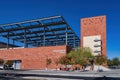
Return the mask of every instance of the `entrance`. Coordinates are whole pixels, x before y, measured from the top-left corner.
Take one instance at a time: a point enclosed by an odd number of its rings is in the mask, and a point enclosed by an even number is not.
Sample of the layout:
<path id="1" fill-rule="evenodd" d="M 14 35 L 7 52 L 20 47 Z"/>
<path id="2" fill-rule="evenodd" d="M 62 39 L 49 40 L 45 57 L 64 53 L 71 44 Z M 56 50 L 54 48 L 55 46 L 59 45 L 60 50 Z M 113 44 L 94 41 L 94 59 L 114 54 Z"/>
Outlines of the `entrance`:
<path id="1" fill-rule="evenodd" d="M 13 64 L 13 68 L 16 69 L 20 69 L 21 60 L 14 60 Z"/>

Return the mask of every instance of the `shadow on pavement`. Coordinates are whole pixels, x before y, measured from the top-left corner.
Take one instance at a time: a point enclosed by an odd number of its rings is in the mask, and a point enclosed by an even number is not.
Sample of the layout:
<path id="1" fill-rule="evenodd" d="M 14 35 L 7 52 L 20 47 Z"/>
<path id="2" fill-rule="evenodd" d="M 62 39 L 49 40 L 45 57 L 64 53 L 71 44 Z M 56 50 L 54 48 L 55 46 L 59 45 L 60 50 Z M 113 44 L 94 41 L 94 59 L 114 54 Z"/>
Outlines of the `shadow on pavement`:
<path id="1" fill-rule="evenodd" d="M 120 78 L 116 78 L 108 77 L 99 77 L 92 80 L 120 80 Z"/>
<path id="2" fill-rule="evenodd" d="M 50 79 L 51 80 L 55 78 L 59 78 L 59 80 L 67 79 L 70 80 L 68 79 L 72 80 L 73 78 L 73 80 L 77 79 L 78 80 L 78 79 L 82 80 L 80 79 L 85 80 L 120 80 L 120 77 L 105 77 L 107 76 L 99 77 L 91 77 L 77 76 L 73 76 L 65 75 L 67 76 L 63 75 L 55 75 L 41 74 L 22 74 L 18 73 L 20 74 L 16 73 L 0 73 L 0 80 L 37 80 L 35 79 L 23 79 L 23 77 L 37 77 L 41 78 L 42 77 L 47 78 L 51 78 Z M 40 80 L 40 79 L 39 78 L 39 80 Z M 48 79 L 48 80 L 49 80 L 49 79 Z"/>
<path id="3" fill-rule="evenodd" d="M 75 77 L 77 78 L 71 77 L 67 78 L 69 77 L 66 77 L 62 78 L 64 77 L 60 78 L 62 77 L 57 77 L 58 78 L 60 79 L 58 80 L 69 79 L 67 80 L 71 79 L 69 80 L 74 79 L 75 80 L 75 79 L 79 80 L 78 79 L 82 80 L 80 79 L 85 80 L 120 80 L 120 78 L 116 78 L 108 77 L 96 77 L 98 78 L 92 77 L 77 77 L 79 78 Z M 12 76 L 0 76 L 0 80 L 38 80 L 36 79 L 24 79 L 22 78 L 23 76 L 14 76 L 16 77 Z M 55 77 L 53 77 L 51 78 L 49 75 L 50 80 L 52 80 L 52 78 L 55 79 L 53 78 L 57 78 Z M 43 79 L 37 79 L 39 80 L 43 80 Z M 47 80 L 45 78 L 44 80 Z M 24 76 L 24 77 L 25 77 L 26 76 Z M 34 75 L 34 77 L 35 77 L 35 76 Z M 40 77 L 40 76 L 39 75 L 39 77 Z M 45 77 L 45 76 L 44 75 L 44 77 Z M 48 80 L 49 80 L 49 79 L 48 78 Z"/>

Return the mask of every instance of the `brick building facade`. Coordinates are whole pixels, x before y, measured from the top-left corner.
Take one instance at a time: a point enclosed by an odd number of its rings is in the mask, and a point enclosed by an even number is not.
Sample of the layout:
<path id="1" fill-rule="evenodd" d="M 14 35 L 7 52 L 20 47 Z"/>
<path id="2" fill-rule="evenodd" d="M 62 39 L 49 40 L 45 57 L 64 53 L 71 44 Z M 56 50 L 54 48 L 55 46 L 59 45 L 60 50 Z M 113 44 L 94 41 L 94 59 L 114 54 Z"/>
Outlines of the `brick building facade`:
<path id="1" fill-rule="evenodd" d="M 46 67 L 46 59 L 48 58 L 52 60 L 52 62 L 48 67 L 48 68 L 55 69 L 56 67 L 55 61 L 60 57 L 67 54 L 71 49 L 71 48 L 67 47 L 70 45 L 66 46 L 65 44 L 68 43 L 72 38 L 73 42 L 72 40 L 73 43 L 71 44 L 75 45 L 75 39 L 73 39 L 73 37 L 76 37 L 70 34 L 72 33 L 73 35 L 73 32 L 70 33 L 69 34 L 67 33 L 64 34 L 64 30 L 68 30 L 66 28 L 62 29 L 63 27 L 60 29 L 63 30 L 63 32 L 57 35 L 61 35 L 58 37 L 60 38 L 60 42 L 55 43 L 57 45 L 55 46 L 51 46 L 54 44 L 52 43 L 49 46 L 47 42 L 48 42 L 52 39 L 55 39 L 53 42 L 58 41 L 59 41 L 59 38 L 57 41 L 56 39 L 57 38 L 50 38 L 53 36 L 57 36 L 53 34 L 48 34 L 48 36 L 51 35 L 49 39 L 45 39 L 47 38 L 43 35 L 44 37 L 44 41 L 42 42 L 41 40 L 41 44 L 43 44 L 43 42 L 47 44 L 48 45 L 34 48 L 20 48 L 12 49 L 0 50 L 0 58 L 4 59 L 5 60 L 21 60 L 20 67 L 20 69 L 45 69 Z M 95 17 L 87 18 L 82 18 L 81 21 L 81 47 L 90 47 L 94 55 L 101 55 L 106 56 L 106 16 L 99 16 Z M 21 34 L 25 35 L 24 34 L 22 31 L 21 33 L 11 34 L 11 36 L 9 37 L 16 36 L 20 36 Z M 12 30 L 13 32 L 17 30 L 19 31 L 18 28 L 16 29 L 8 29 L 8 31 Z M 28 38 L 30 39 L 35 37 L 37 36 L 33 36 L 31 37 L 29 36 Z M 60 45 L 58 46 L 57 44 L 63 44 L 62 42 L 64 42 L 64 44 L 64 45 Z M 80 42 L 79 39 L 76 39 L 76 42 Z M 57 30 L 55 27 L 56 32 L 59 31 L 59 27 Z M 28 34 L 33 34 L 33 31 L 32 33 L 26 32 Z M 22 42 L 26 43 L 25 39 L 23 38 L 24 41 Z M 35 31 L 34 33 L 38 32 L 40 31 Z M 60 37 L 62 35 L 66 35 L 62 37 Z M 59 68 L 62 65 L 58 65 Z M 36 42 L 38 41 L 36 37 Z M 43 31 L 43 30 L 41 31 L 42 33 Z M 2 31 L 3 33 L 5 32 L 3 31 Z M 8 36 L 7 33 L 6 36 Z M 69 39 L 67 38 L 71 38 L 71 39 Z M 45 41 L 48 40 L 50 40 L 49 41 Z M 6 47 L 9 48 L 9 46 Z M 9 39 L 8 42 L 9 44 Z M 33 43 L 34 45 L 34 40 Z M 68 29 L 70 29 L 69 27 Z M 54 33 L 53 31 L 52 33 Z M 39 37 L 38 35 L 37 37 Z M 21 31 L 21 28 L 20 29 Z M 51 30 L 52 32 L 52 29 Z M 49 30 L 48 31 L 49 33 Z M 69 37 L 66 37 L 67 36 Z M 16 38 L 17 40 L 17 37 Z"/>
<path id="2" fill-rule="evenodd" d="M 53 46 L 45 47 L 29 48 L 24 48 L 12 49 L 4 50 L 0 50 L 0 58 L 4 59 L 5 60 L 21 60 L 20 70 L 21 69 L 45 69 L 46 67 L 46 59 L 48 58 L 52 60 L 52 62 L 48 67 L 48 68 L 55 69 L 56 67 L 55 60 L 64 55 L 66 55 L 67 51 L 71 48 L 66 47 L 68 46 L 62 45 L 64 46 Z M 60 68 L 60 65 L 59 66 Z"/>

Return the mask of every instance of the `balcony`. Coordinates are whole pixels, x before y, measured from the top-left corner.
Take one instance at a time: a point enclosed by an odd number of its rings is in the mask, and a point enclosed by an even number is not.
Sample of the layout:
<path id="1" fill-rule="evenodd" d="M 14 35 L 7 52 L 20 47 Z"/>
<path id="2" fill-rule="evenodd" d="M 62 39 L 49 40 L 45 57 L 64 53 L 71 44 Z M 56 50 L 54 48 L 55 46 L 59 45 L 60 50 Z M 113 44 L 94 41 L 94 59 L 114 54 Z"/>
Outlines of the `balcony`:
<path id="1" fill-rule="evenodd" d="M 101 53 L 101 51 L 95 50 L 94 53 Z"/>
<path id="2" fill-rule="evenodd" d="M 98 42 L 102 40 L 100 39 L 94 39 L 94 42 Z"/>
<path id="3" fill-rule="evenodd" d="M 101 45 L 95 44 L 94 47 L 101 47 Z"/>

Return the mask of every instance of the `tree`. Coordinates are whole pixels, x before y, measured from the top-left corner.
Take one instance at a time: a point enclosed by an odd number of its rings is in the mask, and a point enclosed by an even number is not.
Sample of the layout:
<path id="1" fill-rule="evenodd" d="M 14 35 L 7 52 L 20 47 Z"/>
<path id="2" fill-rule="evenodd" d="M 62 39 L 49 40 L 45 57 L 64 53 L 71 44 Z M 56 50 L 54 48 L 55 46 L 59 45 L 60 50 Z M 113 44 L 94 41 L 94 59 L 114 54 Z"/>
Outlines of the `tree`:
<path id="1" fill-rule="evenodd" d="M 59 59 L 55 59 L 56 69 L 56 71 L 59 63 Z"/>
<path id="2" fill-rule="evenodd" d="M 4 61 L 4 60 L 0 58 L 0 65 L 3 65 Z"/>
<path id="3" fill-rule="evenodd" d="M 9 65 L 7 66 L 12 67 L 13 64 L 13 60 L 6 60 L 4 64 Z"/>
<path id="4" fill-rule="evenodd" d="M 84 67 L 89 63 L 89 59 L 92 58 L 93 58 L 93 56 L 90 49 L 88 48 L 79 48 L 81 49 L 74 50 L 69 53 L 68 54 L 67 56 L 71 58 L 73 60 L 73 64 L 78 64 L 82 66 L 83 67 Z"/>
<path id="5" fill-rule="evenodd" d="M 98 65 L 97 71 L 103 71 L 102 67 L 99 65 L 102 65 L 106 63 L 106 58 L 104 56 L 98 55 L 100 56 L 96 56 L 94 61 L 96 65 Z"/>
<path id="6" fill-rule="evenodd" d="M 103 65 L 105 63 L 106 59 L 105 57 L 101 56 L 97 56 L 94 61 L 95 63 L 95 64 L 99 65 Z"/>
<path id="7" fill-rule="evenodd" d="M 120 63 L 119 58 L 115 57 L 115 59 L 114 57 L 112 61 L 114 66 L 116 66 L 120 65 Z"/>
<path id="8" fill-rule="evenodd" d="M 66 55 L 61 57 L 60 56 L 59 62 L 60 64 L 67 65 L 71 64 L 71 58 Z"/>
<path id="9" fill-rule="evenodd" d="M 52 62 L 50 58 L 47 58 L 46 61 L 46 68 L 48 68 L 48 67 L 51 63 Z"/>
<path id="10" fill-rule="evenodd" d="M 114 65 L 112 60 L 111 59 L 107 59 L 107 62 L 108 66 L 113 66 Z"/>
<path id="11" fill-rule="evenodd" d="M 119 58 L 116 57 L 112 59 L 107 59 L 107 62 L 108 66 L 119 66 L 120 65 L 120 61 Z"/>

